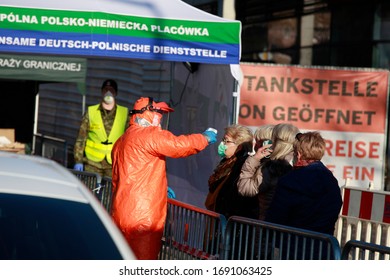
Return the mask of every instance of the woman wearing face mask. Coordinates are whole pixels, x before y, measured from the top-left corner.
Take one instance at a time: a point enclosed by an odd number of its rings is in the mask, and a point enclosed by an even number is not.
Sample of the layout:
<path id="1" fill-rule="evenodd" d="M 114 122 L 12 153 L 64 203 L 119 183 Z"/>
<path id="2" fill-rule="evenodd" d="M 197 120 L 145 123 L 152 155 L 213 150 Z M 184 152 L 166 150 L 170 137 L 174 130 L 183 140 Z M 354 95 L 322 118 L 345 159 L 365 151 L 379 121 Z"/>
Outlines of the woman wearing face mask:
<path id="1" fill-rule="evenodd" d="M 118 88 L 117 84 L 114 80 L 108 79 L 103 82 L 101 89 L 101 95 L 102 99 L 100 103 L 95 105 L 89 106 L 87 111 L 84 115 L 81 122 L 79 133 L 74 146 L 74 158 L 75 162 L 74 169 L 80 171 L 84 171 L 96 173 L 103 177 L 112 177 L 112 165 L 111 152 L 113 145 L 116 141 L 125 131 L 129 124 L 129 116 L 127 108 L 117 104 L 115 99 L 117 95 Z"/>
<path id="2" fill-rule="evenodd" d="M 241 168 L 247 157 L 248 153 L 252 151 L 253 133 L 249 128 L 241 125 L 233 125 L 226 128 L 223 140 L 218 147 L 218 153 L 222 159 L 208 180 L 209 188 L 209 192 L 205 202 L 206 208 L 224 215 L 226 218 L 235 215 L 251 218 L 258 218 L 258 205 L 256 197 L 244 197 L 238 194 L 236 183 L 239 177 Z"/>
<path id="3" fill-rule="evenodd" d="M 280 123 L 272 127 L 272 130 L 267 133 L 272 141 L 272 146 L 270 150 L 265 147 L 260 147 L 253 156 L 248 157 L 242 167 L 240 176 L 237 183 L 238 191 L 241 195 L 248 197 L 258 196 L 259 201 L 259 215 L 258 219 L 264 220 L 266 213 L 271 202 L 277 185 L 278 179 L 292 169 L 293 150 L 293 146 L 295 139 L 295 135 L 300 132 L 297 127 L 288 123 Z M 263 126 L 257 131 L 267 129 L 267 127 Z"/>

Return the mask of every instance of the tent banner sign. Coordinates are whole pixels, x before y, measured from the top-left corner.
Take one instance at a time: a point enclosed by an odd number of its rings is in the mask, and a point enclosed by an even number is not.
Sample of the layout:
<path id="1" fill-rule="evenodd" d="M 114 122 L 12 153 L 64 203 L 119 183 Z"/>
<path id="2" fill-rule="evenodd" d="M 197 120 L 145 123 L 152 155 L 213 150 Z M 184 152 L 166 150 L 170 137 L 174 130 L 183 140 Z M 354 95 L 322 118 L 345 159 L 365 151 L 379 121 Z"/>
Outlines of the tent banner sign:
<path id="1" fill-rule="evenodd" d="M 11 55 L 0 53 L 0 78 L 5 79 L 13 79 L 47 81 L 85 83 L 86 71 L 87 64 L 85 58 L 50 57 L 41 56 Z"/>
<path id="2" fill-rule="evenodd" d="M 264 124 L 290 123 L 298 127 L 302 132 L 309 131 L 319 131 L 326 141 L 326 150 L 323 161 L 338 179 L 340 186 L 345 185 L 368 188 L 369 184 L 374 189 L 383 191 L 386 157 L 389 71 L 382 69 L 337 68 L 333 67 L 310 67 L 257 64 L 240 64 L 243 74 L 243 82 L 240 89 L 240 98 L 239 123 L 255 129 Z"/>
<path id="3" fill-rule="evenodd" d="M 89 56 L 162 60 L 175 61 L 186 61 L 215 64 L 239 64 L 240 54 L 240 40 L 241 24 L 237 21 L 227 22 L 165 19 L 127 15 L 113 14 L 102 12 L 25 8 L 1 6 L 0 17 L 0 52 L 15 52 Z"/>

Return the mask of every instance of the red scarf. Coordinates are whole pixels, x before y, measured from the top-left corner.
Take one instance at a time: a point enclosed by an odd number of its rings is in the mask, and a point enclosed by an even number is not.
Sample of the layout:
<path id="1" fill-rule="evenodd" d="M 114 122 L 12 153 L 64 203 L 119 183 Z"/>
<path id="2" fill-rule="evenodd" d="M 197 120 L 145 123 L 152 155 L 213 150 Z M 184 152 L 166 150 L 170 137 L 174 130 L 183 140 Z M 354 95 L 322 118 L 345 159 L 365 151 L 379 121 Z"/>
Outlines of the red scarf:
<path id="1" fill-rule="evenodd" d="M 312 163 L 318 161 L 316 160 L 306 160 L 300 159 L 294 164 L 293 168 L 296 169 L 307 166 Z"/>

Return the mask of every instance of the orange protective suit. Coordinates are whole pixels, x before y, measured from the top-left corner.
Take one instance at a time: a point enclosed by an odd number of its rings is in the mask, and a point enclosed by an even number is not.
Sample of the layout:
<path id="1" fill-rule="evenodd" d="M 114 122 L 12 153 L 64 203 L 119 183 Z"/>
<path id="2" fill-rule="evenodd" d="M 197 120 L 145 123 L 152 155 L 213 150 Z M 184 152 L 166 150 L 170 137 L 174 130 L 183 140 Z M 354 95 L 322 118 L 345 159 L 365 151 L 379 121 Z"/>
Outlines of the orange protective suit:
<path id="1" fill-rule="evenodd" d="M 157 259 L 161 246 L 161 241 L 166 217 L 167 203 L 166 157 L 178 158 L 190 156 L 199 152 L 208 146 L 208 142 L 204 135 L 196 134 L 176 136 L 170 132 L 156 125 L 156 117 L 160 121 L 162 115 L 155 112 L 146 111 L 141 114 L 137 114 L 132 117 L 129 128 L 116 142 L 112 150 L 113 164 L 113 171 L 112 178 L 114 193 L 112 217 L 121 230 L 138 259 Z M 150 126 L 141 126 L 135 122 L 136 117 L 145 119 L 154 124 Z"/>

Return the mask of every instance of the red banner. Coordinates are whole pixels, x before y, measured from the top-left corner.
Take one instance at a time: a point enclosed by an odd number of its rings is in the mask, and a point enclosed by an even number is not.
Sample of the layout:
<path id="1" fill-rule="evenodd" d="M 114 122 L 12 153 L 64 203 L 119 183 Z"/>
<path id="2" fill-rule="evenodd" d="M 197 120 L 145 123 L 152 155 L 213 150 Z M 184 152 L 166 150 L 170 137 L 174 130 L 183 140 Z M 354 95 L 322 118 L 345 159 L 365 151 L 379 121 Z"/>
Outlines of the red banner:
<path id="1" fill-rule="evenodd" d="M 387 118 L 388 86 L 389 70 L 367 69 L 313 68 L 306 67 L 256 64 L 241 64 L 243 75 L 243 82 L 240 89 L 240 106 L 238 123 L 248 126 L 254 129 L 263 124 L 291 123 L 296 126 L 302 131 L 320 131 L 326 142 L 326 150 L 323 161 L 334 174 L 339 181 L 340 187 L 348 181 L 351 186 L 371 186 L 377 190 L 383 190 L 386 152 L 387 132 L 386 122 Z"/>
<path id="2" fill-rule="evenodd" d="M 262 124 L 286 122 L 291 123 L 302 129 L 357 132 L 385 133 L 386 123 L 387 97 L 388 87 L 388 70 L 371 71 L 307 68 L 292 66 L 275 66 L 252 64 L 241 64 L 244 78 L 241 86 L 239 123 L 250 126 L 258 126 Z"/>

